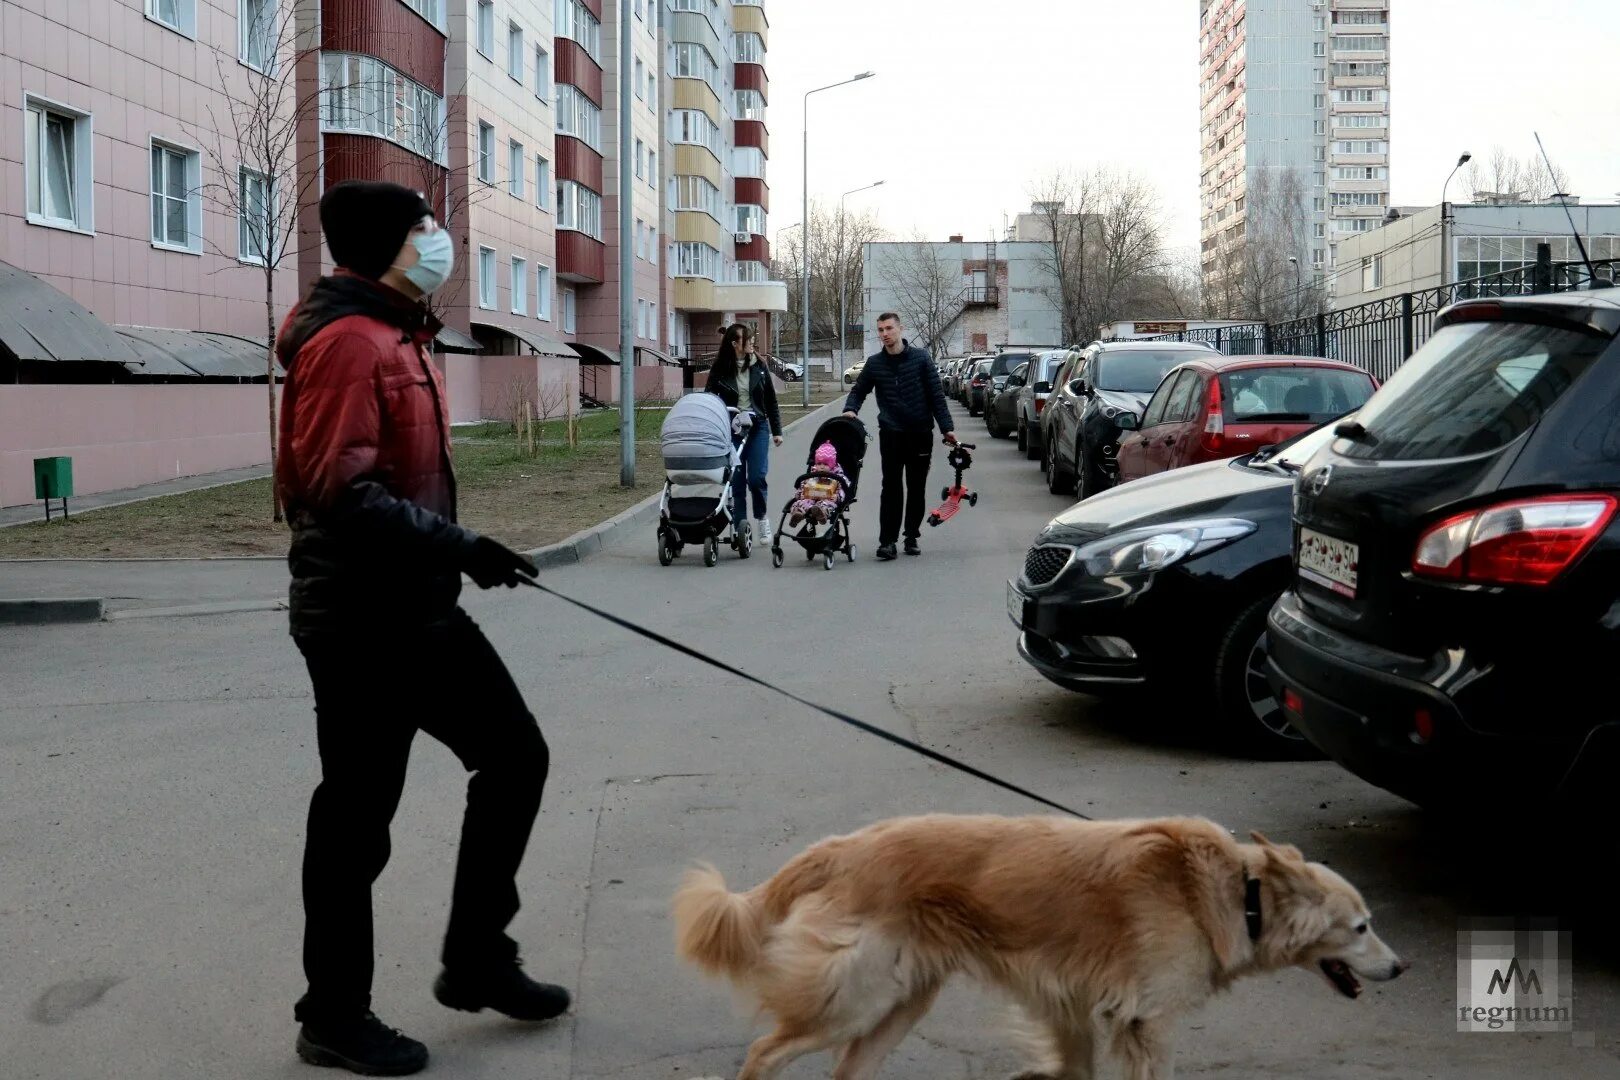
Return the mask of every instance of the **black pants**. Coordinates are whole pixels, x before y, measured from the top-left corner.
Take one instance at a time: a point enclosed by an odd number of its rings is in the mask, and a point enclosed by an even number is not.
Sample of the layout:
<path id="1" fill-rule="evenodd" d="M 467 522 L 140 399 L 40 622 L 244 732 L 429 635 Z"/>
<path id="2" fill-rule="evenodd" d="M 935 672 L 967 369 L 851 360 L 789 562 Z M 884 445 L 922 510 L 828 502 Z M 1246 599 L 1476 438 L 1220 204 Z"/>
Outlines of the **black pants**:
<path id="1" fill-rule="evenodd" d="M 471 619 L 459 610 L 451 626 L 410 635 L 381 633 L 297 639 L 313 683 L 322 779 L 311 800 L 302 877 L 306 920 L 303 957 L 308 989 L 294 1011 L 299 1021 L 345 1019 L 368 1011 L 374 962 L 371 889 L 390 856 L 390 823 L 400 800 L 412 741 L 419 728 L 448 746 L 473 775 L 470 781 L 442 960 L 447 966 L 474 967 L 512 961 L 517 945 L 503 933 L 520 907 L 515 878 L 527 845 L 549 767 L 549 751 L 536 722 L 497 653 Z"/>
<path id="2" fill-rule="evenodd" d="M 882 463 L 882 481 L 879 544 L 895 544 L 901 535 L 902 509 L 904 505 L 904 537 L 917 538 L 926 510 L 926 485 L 933 449 L 933 431 L 915 432 L 881 430 L 879 434 Z"/>

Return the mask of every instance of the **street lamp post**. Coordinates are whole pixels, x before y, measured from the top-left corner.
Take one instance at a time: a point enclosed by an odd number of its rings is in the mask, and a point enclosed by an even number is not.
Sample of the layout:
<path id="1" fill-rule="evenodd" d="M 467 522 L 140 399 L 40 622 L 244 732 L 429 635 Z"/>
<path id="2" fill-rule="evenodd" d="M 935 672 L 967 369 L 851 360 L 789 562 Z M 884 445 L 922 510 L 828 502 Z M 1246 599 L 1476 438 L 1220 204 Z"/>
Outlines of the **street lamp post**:
<path id="1" fill-rule="evenodd" d="M 839 361 L 834 363 L 834 371 L 837 372 L 837 363 L 841 363 L 846 341 L 845 301 L 846 301 L 844 234 L 844 203 L 848 195 L 871 189 L 883 185 L 887 180 L 882 180 L 844 193 L 841 197 L 839 207 L 839 237 L 837 249 L 839 302 L 838 331 Z"/>
<path id="2" fill-rule="evenodd" d="M 1459 158 L 1456 165 L 1448 177 L 1444 186 L 1440 210 L 1441 214 L 1441 284 L 1442 288 L 1449 284 L 1451 257 L 1448 231 L 1449 211 L 1447 200 L 1447 193 L 1449 185 L 1457 170 L 1471 160 L 1471 153 L 1465 151 Z"/>
<path id="3" fill-rule="evenodd" d="M 1299 258 L 1295 256 L 1288 256 L 1288 262 L 1294 267 L 1296 279 L 1296 288 L 1293 301 L 1291 305 L 1295 318 L 1298 318 L 1303 291 L 1302 280 L 1302 270 Z"/>
<path id="4" fill-rule="evenodd" d="M 808 91 L 804 94 L 803 113 L 803 230 L 802 243 L 803 247 L 804 277 L 802 292 L 801 360 L 803 369 L 802 388 L 802 405 L 808 407 L 810 403 L 809 353 L 810 321 L 810 219 L 808 185 L 808 99 L 812 94 L 872 77 L 873 72 L 865 71 L 851 78 Z"/>
<path id="5" fill-rule="evenodd" d="M 773 332 L 773 341 L 772 354 L 780 366 L 782 362 L 780 348 L 781 324 L 783 320 L 774 318 L 771 321 Z M 776 234 L 779 241 L 783 233 L 799 227 L 802 223 L 795 223 L 778 229 Z"/>

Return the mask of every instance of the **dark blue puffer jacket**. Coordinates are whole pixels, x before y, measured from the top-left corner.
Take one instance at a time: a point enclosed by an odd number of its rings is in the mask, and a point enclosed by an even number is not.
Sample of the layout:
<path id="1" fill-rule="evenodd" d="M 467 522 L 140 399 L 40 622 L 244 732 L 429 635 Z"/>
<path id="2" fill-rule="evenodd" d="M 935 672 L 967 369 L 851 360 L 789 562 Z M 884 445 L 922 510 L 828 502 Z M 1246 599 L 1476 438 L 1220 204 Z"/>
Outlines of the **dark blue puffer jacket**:
<path id="1" fill-rule="evenodd" d="M 954 430 L 954 423 L 937 370 L 927 351 L 904 340 L 901 354 L 892 355 L 882 350 L 868 358 L 845 403 L 844 410 L 858 413 L 868 394 L 875 390 L 879 409 L 878 429 L 920 433 L 928 432 L 936 423 L 942 435 Z"/>

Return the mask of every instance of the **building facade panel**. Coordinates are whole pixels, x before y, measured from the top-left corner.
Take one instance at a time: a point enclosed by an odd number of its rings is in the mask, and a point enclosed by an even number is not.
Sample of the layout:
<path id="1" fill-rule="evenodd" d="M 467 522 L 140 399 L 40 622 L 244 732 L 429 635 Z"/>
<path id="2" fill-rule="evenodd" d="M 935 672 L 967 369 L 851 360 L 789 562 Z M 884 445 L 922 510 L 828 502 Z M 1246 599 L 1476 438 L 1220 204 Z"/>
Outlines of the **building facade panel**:
<path id="1" fill-rule="evenodd" d="M 399 0 L 323 0 L 321 7 L 321 51 L 355 53 L 377 57 L 416 82 L 442 97 L 445 92 L 444 80 L 445 34 Z"/>

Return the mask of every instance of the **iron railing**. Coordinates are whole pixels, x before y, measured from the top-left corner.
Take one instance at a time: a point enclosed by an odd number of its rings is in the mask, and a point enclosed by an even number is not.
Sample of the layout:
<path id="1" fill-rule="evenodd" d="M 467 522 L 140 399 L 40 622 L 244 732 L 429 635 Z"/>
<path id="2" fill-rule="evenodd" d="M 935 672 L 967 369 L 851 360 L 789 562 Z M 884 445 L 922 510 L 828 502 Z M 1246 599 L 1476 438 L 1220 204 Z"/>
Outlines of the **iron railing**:
<path id="1" fill-rule="evenodd" d="M 1160 335 L 1142 340 L 1202 342 L 1228 355 L 1267 354 L 1322 357 L 1355 363 L 1383 382 L 1431 336 L 1436 315 L 1455 302 L 1477 298 L 1547 294 L 1612 287 L 1620 276 L 1620 259 L 1595 261 L 1589 269 L 1586 263 L 1534 263 L 1505 272 L 1438 287 L 1395 295 L 1366 304 L 1277 323 L 1254 323 Z"/>

